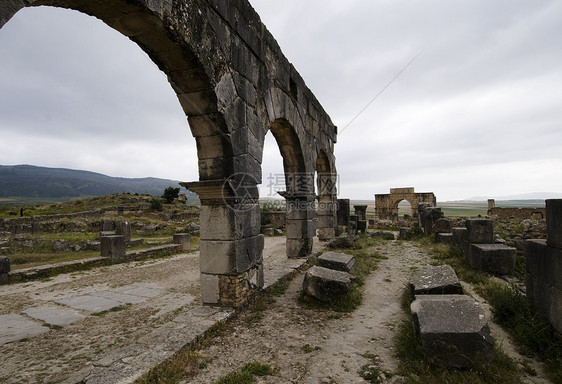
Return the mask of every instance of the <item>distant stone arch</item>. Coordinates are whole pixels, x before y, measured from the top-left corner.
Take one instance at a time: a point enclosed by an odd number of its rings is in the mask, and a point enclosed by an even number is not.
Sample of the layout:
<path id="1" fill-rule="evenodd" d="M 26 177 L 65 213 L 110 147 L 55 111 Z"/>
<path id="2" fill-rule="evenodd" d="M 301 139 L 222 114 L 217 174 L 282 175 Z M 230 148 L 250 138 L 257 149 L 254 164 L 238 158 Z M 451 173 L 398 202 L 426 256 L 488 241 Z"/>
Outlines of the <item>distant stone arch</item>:
<path id="1" fill-rule="evenodd" d="M 433 206 L 437 206 L 436 198 L 433 192 L 417 193 L 415 192 L 413 187 L 407 187 L 405 188 L 391 188 L 389 194 L 375 194 L 375 215 L 380 219 L 394 220 L 398 218 L 398 205 L 401 201 L 405 200 L 409 202 L 411 206 L 412 214 L 414 218 L 418 216 L 418 203 L 427 203 Z"/>
<path id="2" fill-rule="evenodd" d="M 324 151 L 335 172 L 333 152 L 337 129 L 298 73 L 285 57 L 274 38 L 264 26 L 247 0 L 232 2 L 220 0 L 118 0 L 110 1 L 72 0 L 9 0 L 0 3 L 0 28 L 18 11 L 24 7 L 45 5 L 73 9 L 98 18 L 136 43 L 166 75 L 185 113 L 197 145 L 199 180 L 181 184 L 200 195 L 201 203 L 200 227 L 201 233 L 200 258 L 202 299 L 204 303 L 237 306 L 243 304 L 252 292 L 263 287 L 263 237 L 260 233 L 260 214 L 257 185 L 262 181 L 261 164 L 265 134 L 270 128 L 281 148 L 287 182 L 286 198 L 294 203 L 288 206 L 287 217 L 294 222 L 288 228 L 287 254 L 291 257 L 305 256 L 310 252 L 315 231 L 314 182 L 310 181 L 302 190 L 296 188 L 295 178 L 308 175 L 312 180 L 317 167 L 317 154 Z"/>

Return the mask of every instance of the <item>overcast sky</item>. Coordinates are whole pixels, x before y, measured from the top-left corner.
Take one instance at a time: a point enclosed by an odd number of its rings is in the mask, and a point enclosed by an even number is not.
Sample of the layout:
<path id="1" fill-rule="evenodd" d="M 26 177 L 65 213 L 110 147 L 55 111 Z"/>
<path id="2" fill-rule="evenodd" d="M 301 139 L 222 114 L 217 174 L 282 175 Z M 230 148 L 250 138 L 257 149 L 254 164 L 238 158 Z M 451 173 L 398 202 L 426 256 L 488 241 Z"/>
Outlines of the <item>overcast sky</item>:
<path id="1" fill-rule="evenodd" d="M 419 192 L 433 191 L 441 202 L 477 196 L 496 197 L 533 192 L 562 192 L 562 1 L 495 0 L 417 1 L 408 0 L 250 0 L 258 13 L 339 129 L 336 155 L 341 197 L 372 200 L 375 193 L 388 193 L 389 188 L 412 186 Z M 89 170 L 119 177 L 156 177 L 190 181 L 198 180 L 196 147 L 180 105 L 166 78 L 134 43 L 95 19 L 73 11 L 42 7 L 23 9 L 0 30 L 0 165 L 28 164 Z M 272 135 L 267 135 L 264 162 L 264 195 L 268 195 L 268 176 L 282 173 L 282 161 Z M 387 88 L 349 125 L 350 121 L 388 84 Z"/>

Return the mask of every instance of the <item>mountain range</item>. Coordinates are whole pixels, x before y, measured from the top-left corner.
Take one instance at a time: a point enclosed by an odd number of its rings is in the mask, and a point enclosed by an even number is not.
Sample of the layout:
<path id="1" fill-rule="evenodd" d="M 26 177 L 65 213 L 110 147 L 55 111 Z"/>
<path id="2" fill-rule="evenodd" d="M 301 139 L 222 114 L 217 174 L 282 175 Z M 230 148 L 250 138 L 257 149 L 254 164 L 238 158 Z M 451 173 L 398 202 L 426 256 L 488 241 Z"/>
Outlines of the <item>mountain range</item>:
<path id="1" fill-rule="evenodd" d="M 171 186 L 175 188 L 180 187 L 178 181 L 151 177 L 143 178 L 128 178 L 112 177 L 94 172 L 61 168 L 51 168 L 28 165 L 0 166 L 0 197 L 69 198 L 100 196 L 117 193 L 149 194 L 156 196 L 162 195 L 165 189 Z M 195 195 L 181 186 L 180 192 L 189 195 Z"/>

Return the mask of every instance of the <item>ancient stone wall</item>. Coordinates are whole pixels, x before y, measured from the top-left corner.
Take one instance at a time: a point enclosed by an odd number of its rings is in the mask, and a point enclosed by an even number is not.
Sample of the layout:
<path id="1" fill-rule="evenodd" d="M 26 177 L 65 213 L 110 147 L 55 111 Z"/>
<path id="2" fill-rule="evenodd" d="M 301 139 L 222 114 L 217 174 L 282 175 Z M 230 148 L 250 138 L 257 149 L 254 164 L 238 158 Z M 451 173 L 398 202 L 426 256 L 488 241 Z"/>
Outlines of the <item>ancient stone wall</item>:
<path id="1" fill-rule="evenodd" d="M 487 214 L 490 216 L 496 216 L 499 218 L 508 218 L 531 219 L 536 219 L 538 220 L 546 218 L 546 208 L 507 208 L 495 207 L 488 210 Z"/>
<path id="2" fill-rule="evenodd" d="M 201 202 L 201 244 L 200 249 L 202 298 L 205 303 L 235 305 L 243 304 L 251 290 L 260 288 L 263 283 L 262 251 L 264 238 L 260 233 L 260 214 L 257 185 L 262 182 L 261 165 L 265 136 L 270 130 L 277 141 L 283 160 L 285 173 L 287 208 L 287 257 L 300 257 L 310 254 L 316 225 L 314 174 L 318 173 L 319 200 L 323 202 L 319 224 L 325 238 L 335 233 L 336 174 L 334 148 L 337 131 L 330 118 L 294 67 L 283 54 L 278 44 L 247 0 L 125 0 L 103 1 L 79 0 L 11 0 L 0 3 L 0 28 L 18 11 L 25 6 L 48 5 L 73 9 L 94 16 L 137 43 L 166 75 L 186 115 L 198 150 L 199 180 L 182 184 L 199 195 Z"/>

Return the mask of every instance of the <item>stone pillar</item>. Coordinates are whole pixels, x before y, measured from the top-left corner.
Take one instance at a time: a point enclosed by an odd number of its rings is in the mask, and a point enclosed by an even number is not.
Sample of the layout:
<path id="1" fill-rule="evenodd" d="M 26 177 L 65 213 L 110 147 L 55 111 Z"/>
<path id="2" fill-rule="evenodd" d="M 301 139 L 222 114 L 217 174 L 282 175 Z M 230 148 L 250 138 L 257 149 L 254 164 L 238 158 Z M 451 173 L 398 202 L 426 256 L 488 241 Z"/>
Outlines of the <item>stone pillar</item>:
<path id="1" fill-rule="evenodd" d="M 315 199 L 313 195 L 297 195 L 286 192 L 279 192 L 286 200 L 286 222 L 287 230 L 286 249 L 288 258 L 295 258 L 306 257 L 312 253 L 313 239 L 316 233 L 315 217 L 316 213 L 314 203 Z"/>
<path id="2" fill-rule="evenodd" d="M 242 177 L 240 180 L 228 179 L 183 183 L 181 185 L 198 194 L 201 200 L 200 219 L 200 265 L 201 277 L 200 281 L 202 300 L 203 304 L 211 304 L 236 307 L 245 304 L 252 292 L 263 287 L 263 257 L 264 237 L 260 233 L 260 209 L 256 184 Z"/>
<path id="3" fill-rule="evenodd" d="M 547 236 L 547 245 L 557 248 L 562 249 L 562 199 L 547 199 L 546 202 L 546 214 Z"/>
<path id="4" fill-rule="evenodd" d="M 176 244 L 180 244 L 181 246 L 181 250 L 184 252 L 189 252 L 191 249 L 191 235 L 189 234 L 183 233 L 173 234 L 173 243 Z"/>
<path id="5" fill-rule="evenodd" d="M 318 232 L 318 236 L 320 240 L 329 240 L 335 238 L 335 229 L 337 224 L 336 222 L 337 218 L 336 213 L 337 205 L 335 197 L 331 195 L 318 196 L 317 222 Z"/>
<path id="6" fill-rule="evenodd" d="M 337 225 L 340 226 L 348 226 L 349 224 L 350 208 L 350 200 L 348 199 L 338 199 L 337 202 L 338 202 L 337 211 Z"/>
<path id="7" fill-rule="evenodd" d="M 131 225 L 128 221 L 122 220 L 118 220 L 115 224 L 115 231 L 116 235 L 120 235 L 124 236 L 124 239 L 126 243 L 130 241 L 131 239 Z"/>
<path id="8" fill-rule="evenodd" d="M 495 199 L 488 199 L 488 211 L 493 210 L 491 209 L 495 208 Z"/>
<path id="9" fill-rule="evenodd" d="M 366 221 L 366 211 L 368 206 L 366 205 L 354 205 L 355 213 L 358 217 L 358 220 L 361 221 Z"/>
<path id="10" fill-rule="evenodd" d="M 113 231 L 113 224 L 111 220 L 107 218 L 104 218 L 103 220 L 102 218 L 100 232 L 106 232 Z"/>
<path id="11" fill-rule="evenodd" d="M 126 253 L 125 250 L 125 243 L 124 236 L 120 235 L 112 235 L 108 236 L 103 236 L 100 238 L 101 248 L 101 257 L 108 257 L 115 261 L 121 261 L 125 260 Z"/>

